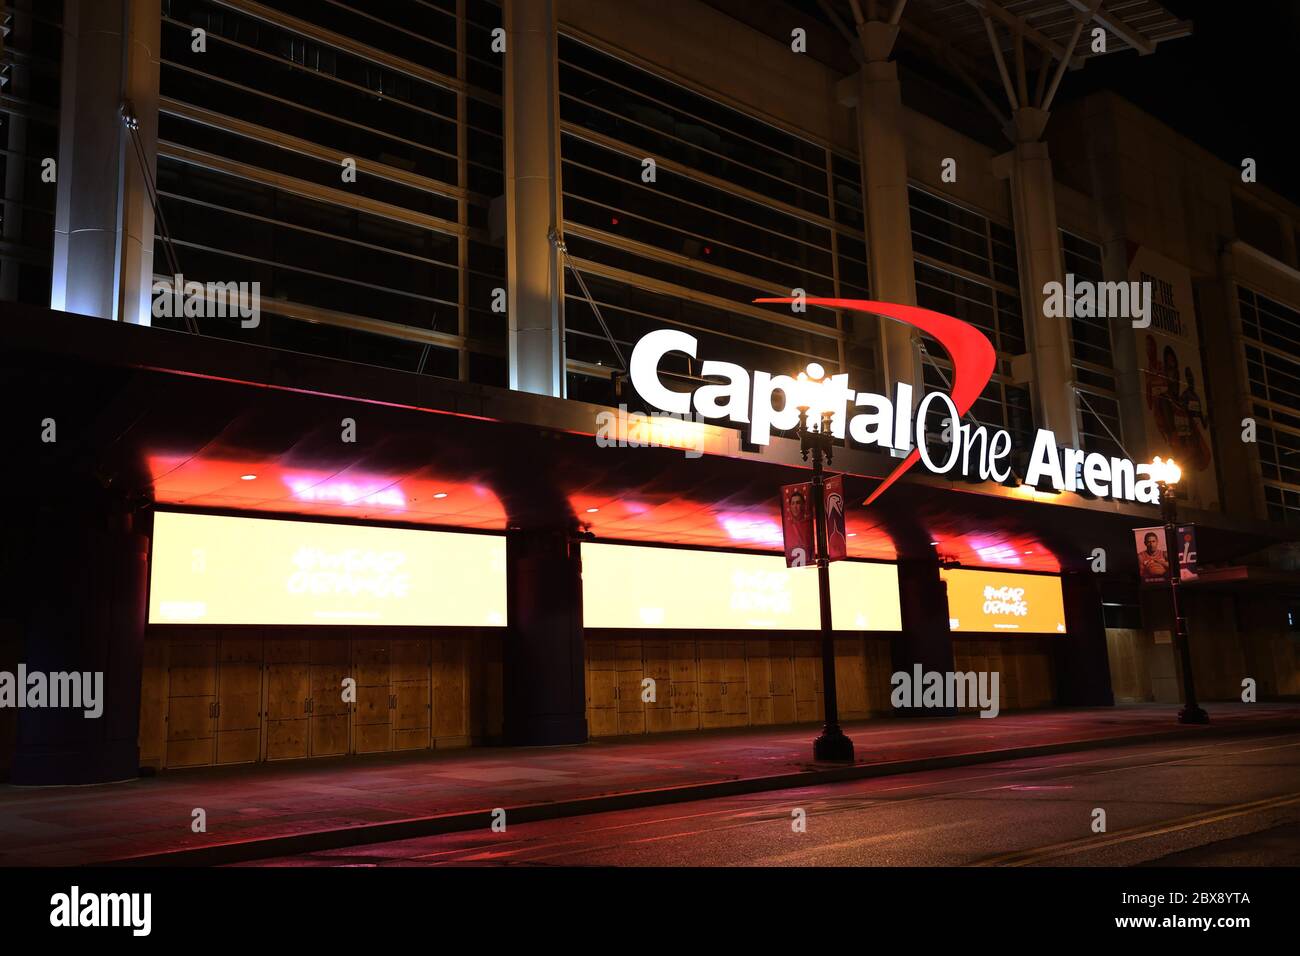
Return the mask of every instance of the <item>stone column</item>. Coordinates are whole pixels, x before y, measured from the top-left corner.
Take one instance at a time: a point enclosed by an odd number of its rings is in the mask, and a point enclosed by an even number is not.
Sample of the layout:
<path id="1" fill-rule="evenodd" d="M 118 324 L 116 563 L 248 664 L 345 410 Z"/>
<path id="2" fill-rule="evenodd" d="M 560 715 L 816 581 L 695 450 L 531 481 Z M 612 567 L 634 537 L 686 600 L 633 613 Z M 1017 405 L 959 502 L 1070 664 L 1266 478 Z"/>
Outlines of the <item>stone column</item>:
<path id="1" fill-rule="evenodd" d="M 877 300 L 915 305 L 916 299 L 908 197 L 908 174 L 903 110 L 897 64 L 890 58 L 899 27 L 880 21 L 866 21 L 858 27 L 864 59 L 855 84 L 841 100 L 855 107 L 858 135 L 871 289 Z M 879 346 L 879 386 L 888 391 L 896 381 L 912 383 L 918 402 L 922 392 L 922 376 L 914 329 L 896 321 L 858 314 L 846 316 L 850 341 L 873 337 Z"/>
<path id="2" fill-rule="evenodd" d="M 911 675 L 919 664 L 923 673 L 934 672 L 945 674 L 954 670 L 953 642 L 950 628 L 946 584 L 941 578 L 939 561 L 933 557 L 925 559 L 900 559 L 898 563 L 899 592 L 902 630 L 892 638 L 891 661 L 894 672 L 905 672 Z M 955 708 L 921 708 L 905 707 L 894 709 L 898 715 L 923 716 L 954 715 Z"/>
<path id="3" fill-rule="evenodd" d="M 1026 320 L 1036 392 L 1038 425 L 1054 431 L 1058 443 L 1078 446 L 1078 426 L 1068 318 L 1044 315 L 1044 289 L 1048 282 L 1064 282 L 1060 236 L 1056 214 L 1053 172 L 1047 145 L 1041 138 L 1049 113 L 1034 107 L 1021 107 L 1014 112 L 1013 120 L 1016 142 L 1012 151 L 998 158 L 995 167 L 1009 177 L 1021 283 L 1022 309 Z"/>
<path id="4" fill-rule="evenodd" d="M 559 114 L 555 8 L 554 0 L 506 0 L 504 11 L 506 38 L 504 98 L 509 375 L 509 388 L 558 397 L 565 395 L 565 363 L 562 295 L 563 283 L 562 263 L 549 235 L 560 227 Z"/>
<path id="5" fill-rule="evenodd" d="M 1056 651 L 1056 702 L 1063 706 L 1112 706 L 1114 702 L 1112 690 L 1100 588 L 1095 576 L 1090 572 L 1064 574 L 1061 578 L 1066 629 L 1064 636 L 1050 638 Z"/>
<path id="6" fill-rule="evenodd" d="M 123 123 L 123 106 L 127 102 L 136 117 L 150 177 L 155 173 L 159 70 L 160 0 L 70 0 L 65 4 L 59 142 L 57 206 L 55 220 L 51 307 L 126 322 L 149 324 L 154 218 L 136 150 Z"/>
<path id="7" fill-rule="evenodd" d="M 95 703 L 99 716 L 87 716 L 84 697 L 81 706 L 26 707 L 18 711 L 17 740 L 10 781 L 19 785 L 65 785 L 98 783 L 137 777 L 139 768 L 138 743 L 143 646 L 147 609 L 149 538 L 137 512 L 85 474 L 59 483 L 19 515 L 6 543 L 6 563 L 18 568 L 24 611 L 20 616 L 20 663 L 25 666 L 29 688 L 34 674 L 41 674 L 50 689 L 60 674 L 73 675 L 99 689 Z"/>
<path id="8" fill-rule="evenodd" d="M 581 565 L 578 543 L 565 531 L 519 530 L 507 534 L 508 628 L 503 643 L 504 738 L 509 745 L 542 745 L 585 742 L 587 738 Z"/>
<path id="9" fill-rule="evenodd" d="M 1267 520 L 1258 443 L 1242 441 L 1243 421 L 1254 417 L 1254 404 L 1241 340 L 1242 330 L 1235 267 L 1235 257 L 1230 245 L 1225 244 L 1218 257 L 1217 274 L 1211 278 L 1194 279 L 1200 321 L 1201 345 L 1207 392 L 1215 397 L 1210 413 L 1213 445 L 1217 459 L 1219 494 L 1223 510 L 1237 518 Z"/>

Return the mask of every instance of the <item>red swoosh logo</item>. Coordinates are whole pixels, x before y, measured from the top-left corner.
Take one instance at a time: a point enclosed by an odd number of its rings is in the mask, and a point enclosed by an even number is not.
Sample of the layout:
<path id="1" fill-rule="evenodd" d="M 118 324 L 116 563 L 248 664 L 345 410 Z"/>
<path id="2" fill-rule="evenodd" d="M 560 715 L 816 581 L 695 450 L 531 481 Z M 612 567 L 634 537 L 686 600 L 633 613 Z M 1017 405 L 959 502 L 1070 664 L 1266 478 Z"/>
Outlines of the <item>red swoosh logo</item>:
<path id="1" fill-rule="evenodd" d="M 954 371 L 951 398 L 961 417 L 965 415 L 991 379 L 996 359 L 994 348 L 984 334 L 973 326 L 949 315 L 918 307 L 870 300 L 831 298 L 803 298 L 806 304 L 835 309 L 860 311 L 889 317 L 919 329 L 936 339 L 949 355 Z M 868 506 L 920 459 L 920 451 L 917 447 L 896 467 L 863 503 Z M 794 298 L 759 298 L 754 303 L 794 303 Z"/>

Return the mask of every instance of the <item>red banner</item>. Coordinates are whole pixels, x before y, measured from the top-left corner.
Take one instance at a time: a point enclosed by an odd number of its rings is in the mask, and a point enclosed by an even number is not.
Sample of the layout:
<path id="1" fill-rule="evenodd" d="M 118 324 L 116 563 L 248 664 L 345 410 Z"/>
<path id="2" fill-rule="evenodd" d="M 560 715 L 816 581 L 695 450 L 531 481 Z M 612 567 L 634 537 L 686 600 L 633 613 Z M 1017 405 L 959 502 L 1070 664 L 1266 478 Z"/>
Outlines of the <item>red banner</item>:
<path id="1" fill-rule="evenodd" d="M 782 518 L 785 554 L 787 567 L 812 566 L 815 562 L 815 542 L 813 508 L 810 482 L 781 487 Z"/>
<path id="2" fill-rule="evenodd" d="M 826 527 L 827 559 L 831 561 L 841 560 L 847 557 L 847 543 L 845 525 L 845 504 L 842 475 L 825 479 L 824 492 Z"/>

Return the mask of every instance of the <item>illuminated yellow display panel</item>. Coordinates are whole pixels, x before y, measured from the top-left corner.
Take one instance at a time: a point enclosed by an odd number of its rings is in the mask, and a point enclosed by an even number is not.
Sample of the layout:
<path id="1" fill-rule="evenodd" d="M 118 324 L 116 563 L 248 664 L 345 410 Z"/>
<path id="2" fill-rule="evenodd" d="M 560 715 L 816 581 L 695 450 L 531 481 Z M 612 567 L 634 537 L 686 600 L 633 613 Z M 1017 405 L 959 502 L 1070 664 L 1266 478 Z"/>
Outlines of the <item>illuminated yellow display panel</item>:
<path id="1" fill-rule="evenodd" d="M 584 626 L 595 628 L 716 629 L 765 630 L 771 629 L 814 630 L 819 628 L 817 573 L 813 567 L 787 569 L 781 556 L 685 550 L 610 544 L 586 544 L 582 546 Z M 836 630 L 901 630 L 896 566 L 839 560 L 831 565 L 832 617 Z"/>
<path id="2" fill-rule="evenodd" d="M 961 569 L 948 569 L 941 572 L 947 586 L 951 632 L 990 632 L 1007 631 L 1023 633 L 1054 634 L 1065 633 L 1065 619 L 1060 578 L 1055 576 Z"/>
<path id="3" fill-rule="evenodd" d="M 306 522 L 160 512 L 155 515 L 149 619 L 154 624 L 383 625 L 504 626 L 506 622 L 505 538 L 497 536 Z"/>

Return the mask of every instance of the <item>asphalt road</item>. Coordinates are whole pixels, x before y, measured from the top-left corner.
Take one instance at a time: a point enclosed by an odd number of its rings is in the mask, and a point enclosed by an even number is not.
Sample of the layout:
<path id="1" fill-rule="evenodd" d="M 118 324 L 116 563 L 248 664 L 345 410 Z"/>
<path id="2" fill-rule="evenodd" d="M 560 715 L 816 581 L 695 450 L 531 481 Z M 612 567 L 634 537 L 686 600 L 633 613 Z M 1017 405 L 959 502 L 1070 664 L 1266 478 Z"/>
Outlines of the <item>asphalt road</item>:
<path id="1" fill-rule="evenodd" d="M 507 827 L 503 834 L 480 830 L 263 860 L 254 866 L 576 866 L 955 866 L 1300 865 L 1300 733 L 1117 748 L 575 817 Z M 1096 809 L 1105 810 L 1105 832 L 1093 832 Z M 795 831 L 796 811 L 802 811 L 806 829 Z"/>

